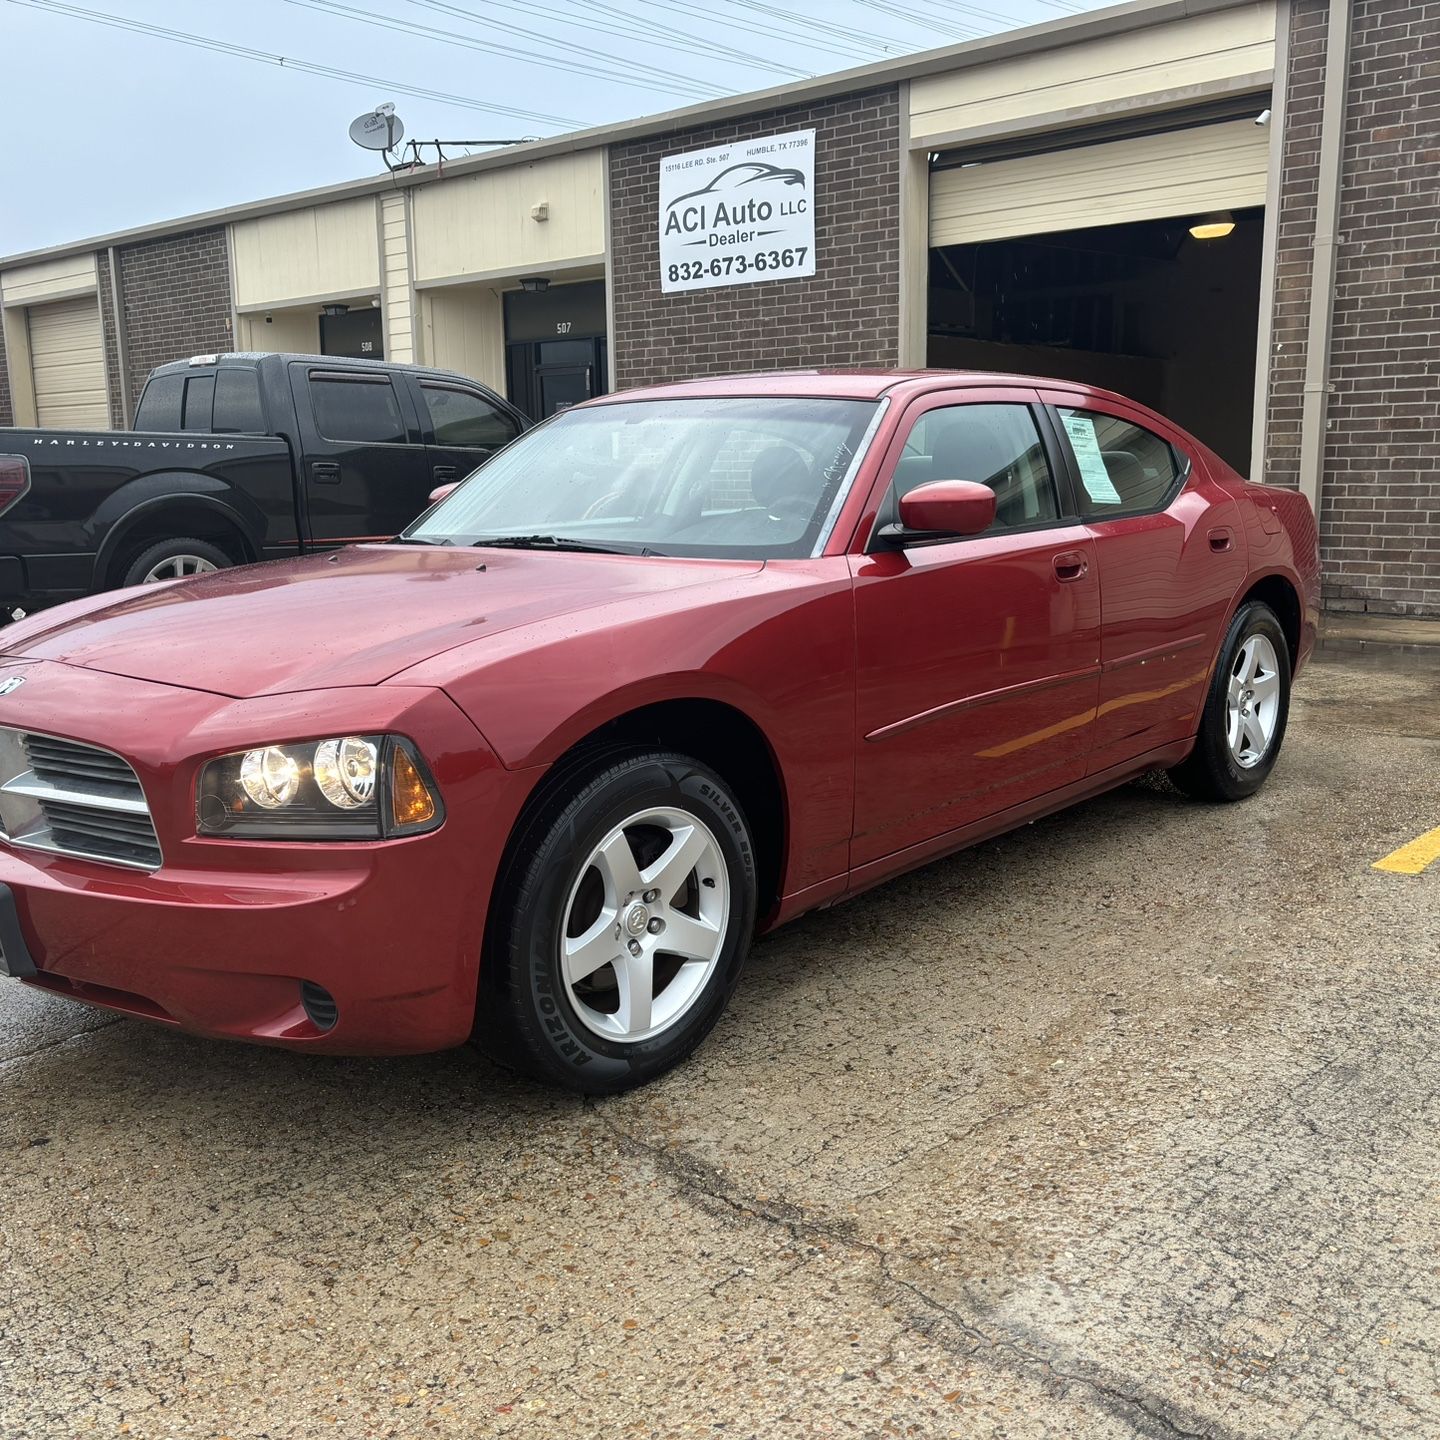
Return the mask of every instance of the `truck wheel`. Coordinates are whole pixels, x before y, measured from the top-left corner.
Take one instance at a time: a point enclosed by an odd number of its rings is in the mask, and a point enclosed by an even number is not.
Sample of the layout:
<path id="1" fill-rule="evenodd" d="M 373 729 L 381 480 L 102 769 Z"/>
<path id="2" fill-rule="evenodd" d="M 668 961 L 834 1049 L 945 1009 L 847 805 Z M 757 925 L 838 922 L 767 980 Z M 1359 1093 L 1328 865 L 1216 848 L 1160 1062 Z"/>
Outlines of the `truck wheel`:
<path id="1" fill-rule="evenodd" d="M 164 540 L 150 546 L 137 555 L 125 571 L 122 583 L 125 587 L 177 579 L 231 567 L 234 563 L 231 557 L 214 544 L 194 538 L 177 538 Z"/>
<path id="2" fill-rule="evenodd" d="M 750 944 L 758 899 L 749 827 L 725 780 L 699 762 L 675 752 L 627 753 L 577 775 L 535 815 L 520 835 L 500 886 L 482 971 L 474 1039 L 495 1059 L 553 1084 L 593 1096 L 616 1093 L 656 1077 L 689 1055 L 714 1025 L 734 988 Z"/>

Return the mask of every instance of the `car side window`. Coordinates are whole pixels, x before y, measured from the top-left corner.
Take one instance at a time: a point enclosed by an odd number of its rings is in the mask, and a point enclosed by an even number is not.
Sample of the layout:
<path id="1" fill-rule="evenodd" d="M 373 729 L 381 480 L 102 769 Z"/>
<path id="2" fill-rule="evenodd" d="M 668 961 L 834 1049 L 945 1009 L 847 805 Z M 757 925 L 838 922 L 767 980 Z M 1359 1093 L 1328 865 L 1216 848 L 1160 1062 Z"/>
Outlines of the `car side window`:
<path id="1" fill-rule="evenodd" d="M 974 403 L 928 410 L 916 421 L 895 469 L 894 486 L 896 499 L 919 485 L 940 480 L 963 480 L 984 483 L 997 493 L 996 519 L 988 533 L 1043 524 L 1058 519 L 1059 508 L 1055 481 L 1032 410 L 1020 403 Z"/>
<path id="2" fill-rule="evenodd" d="M 389 377 L 311 374 L 310 384 L 317 429 L 324 439 L 340 442 L 397 444 L 407 442 L 408 436 Z"/>
<path id="3" fill-rule="evenodd" d="M 1183 469 L 1182 460 L 1170 443 L 1134 421 L 1101 412 L 1061 407 L 1059 414 L 1074 457 L 1080 485 L 1080 505 L 1084 519 L 1099 520 L 1151 513 L 1163 509 L 1176 488 Z"/>
<path id="4" fill-rule="evenodd" d="M 422 382 L 420 387 L 433 429 L 436 445 L 498 450 L 516 436 L 519 427 L 513 418 L 475 392 L 453 387 Z"/>

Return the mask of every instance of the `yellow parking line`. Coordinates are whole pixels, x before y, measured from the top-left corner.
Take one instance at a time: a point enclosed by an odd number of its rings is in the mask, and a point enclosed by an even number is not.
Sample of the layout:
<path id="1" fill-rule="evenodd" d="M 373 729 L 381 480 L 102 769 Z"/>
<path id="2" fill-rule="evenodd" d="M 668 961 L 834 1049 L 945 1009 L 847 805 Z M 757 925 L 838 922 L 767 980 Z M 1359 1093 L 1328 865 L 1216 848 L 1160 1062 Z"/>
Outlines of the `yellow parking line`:
<path id="1" fill-rule="evenodd" d="M 1440 857 L 1440 827 L 1437 827 L 1373 863 L 1372 868 L 1400 874 L 1418 875 Z"/>

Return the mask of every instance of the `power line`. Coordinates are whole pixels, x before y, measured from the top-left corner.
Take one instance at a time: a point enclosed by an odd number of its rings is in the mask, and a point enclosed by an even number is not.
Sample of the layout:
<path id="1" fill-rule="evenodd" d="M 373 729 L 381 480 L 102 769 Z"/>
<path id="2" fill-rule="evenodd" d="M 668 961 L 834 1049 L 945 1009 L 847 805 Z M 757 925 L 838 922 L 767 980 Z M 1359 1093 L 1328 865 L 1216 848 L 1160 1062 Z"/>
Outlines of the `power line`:
<path id="1" fill-rule="evenodd" d="M 852 44 L 843 48 L 817 40 L 809 31 L 799 34 L 751 24 L 750 33 L 782 41 L 790 45 L 803 44 L 810 49 L 853 61 L 871 59 L 870 54 L 865 50 Z M 643 0 L 643 3 L 715 23 L 716 17 L 714 10 L 701 5 L 688 3 L 684 0 Z"/>
<path id="2" fill-rule="evenodd" d="M 946 23 L 916 13 L 911 9 L 901 5 L 886 3 L 882 0 L 853 0 L 857 4 L 872 10 L 898 18 L 912 25 L 939 33 L 949 38 L 958 33 L 972 35 L 985 33 L 954 23 Z"/>
<path id="3" fill-rule="evenodd" d="M 174 43 L 337 80 L 392 92 L 406 94 L 458 107 L 573 129 L 585 127 L 590 122 L 478 101 L 471 98 L 253 49 L 228 42 L 63 3 L 58 0 L 7 0 L 12 4 L 168 41 Z"/>
<path id="4" fill-rule="evenodd" d="M 285 0 L 288 4 L 379 28 L 443 41 L 484 53 L 497 54 L 545 69 L 558 70 L 628 85 L 666 95 L 683 94 L 697 99 L 712 98 L 725 92 L 719 87 L 693 77 L 672 75 L 662 70 L 601 52 L 526 32 L 554 47 L 591 54 L 609 61 L 609 65 L 588 64 L 555 56 L 542 60 L 533 51 L 495 41 L 483 41 L 462 36 L 456 32 L 405 20 L 394 20 L 332 0 Z"/>
<path id="5" fill-rule="evenodd" d="M 662 26 L 629 23 L 629 17 L 616 16 L 626 21 L 625 28 L 579 18 L 570 12 L 539 4 L 518 3 L 514 0 L 486 0 L 491 7 L 557 20 L 574 29 L 586 29 L 621 38 L 642 41 L 651 48 L 672 49 L 710 59 L 741 61 L 752 68 L 794 76 L 807 74 L 803 69 L 748 55 L 742 51 Z M 414 4 L 477 26 L 493 27 L 495 20 L 444 0 L 409 0 Z M 607 10 L 611 7 L 597 6 L 593 8 Z"/>

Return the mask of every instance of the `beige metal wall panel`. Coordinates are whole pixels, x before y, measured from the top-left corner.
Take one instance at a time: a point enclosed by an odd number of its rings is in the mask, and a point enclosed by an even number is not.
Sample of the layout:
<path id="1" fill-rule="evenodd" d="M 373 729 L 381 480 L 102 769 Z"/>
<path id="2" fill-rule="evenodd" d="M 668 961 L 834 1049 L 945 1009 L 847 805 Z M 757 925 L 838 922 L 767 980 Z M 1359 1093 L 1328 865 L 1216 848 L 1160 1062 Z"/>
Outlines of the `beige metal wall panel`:
<path id="1" fill-rule="evenodd" d="M 277 310 L 271 313 L 268 324 L 265 312 L 238 316 L 240 349 L 244 350 L 319 354 L 320 347 L 319 313 L 312 309 L 297 310 Z"/>
<path id="2" fill-rule="evenodd" d="M 232 226 L 236 308 L 240 309 L 332 296 L 376 295 L 380 293 L 380 269 L 375 198 L 362 198 L 238 222 Z"/>
<path id="3" fill-rule="evenodd" d="M 110 420 L 99 309 L 95 298 L 82 298 L 31 307 L 28 311 L 28 329 L 37 425 L 48 428 L 109 429 Z"/>
<path id="4" fill-rule="evenodd" d="M 415 359 L 415 347 L 413 293 L 410 278 L 410 248 L 406 193 L 396 192 L 382 197 L 380 203 L 380 232 L 382 263 L 382 295 L 386 359 L 411 363 Z"/>
<path id="5" fill-rule="evenodd" d="M 1276 8 L 1271 2 L 1194 16 L 1141 30 L 1072 43 L 1039 54 L 1014 57 L 910 81 L 910 133 L 912 141 L 975 130 L 1024 129 L 1031 118 L 1075 112 L 1078 118 L 1109 108 L 1124 97 L 1185 93 L 1273 70 Z"/>
<path id="6" fill-rule="evenodd" d="M 424 363 L 456 371 L 486 384 L 502 394 L 506 393 L 503 308 L 500 293 L 485 286 L 459 286 L 425 291 L 421 300 L 424 331 Z"/>
<path id="7" fill-rule="evenodd" d="M 529 266 L 544 274 L 545 266 L 603 254 L 605 245 L 603 193 L 604 150 L 596 149 L 450 180 L 416 189 L 413 201 L 414 274 L 418 284 L 473 275 L 493 275 Z M 546 205 L 547 219 L 533 219 L 531 210 Z"/>
<path id="8" fill-rule="evenodd" d="M 1265 204 L 1269 130 L 1244 119 L 934 173 L 931 184 L 930 245 L 935 246 L 969 243 Z"/>
<path id="9" fill-rule="evenodd" d="M 84 291 L 94 292 L 97 287 L 96 261 L 93 252 L 64 256 L 57 259 L 11 269 L 0 275 L 0 293 L 6 306 L 27 305 L 55 298 L 68 297 Z"/>

